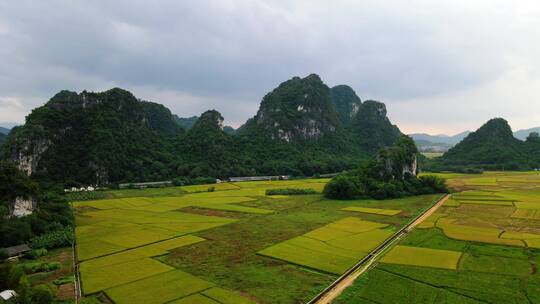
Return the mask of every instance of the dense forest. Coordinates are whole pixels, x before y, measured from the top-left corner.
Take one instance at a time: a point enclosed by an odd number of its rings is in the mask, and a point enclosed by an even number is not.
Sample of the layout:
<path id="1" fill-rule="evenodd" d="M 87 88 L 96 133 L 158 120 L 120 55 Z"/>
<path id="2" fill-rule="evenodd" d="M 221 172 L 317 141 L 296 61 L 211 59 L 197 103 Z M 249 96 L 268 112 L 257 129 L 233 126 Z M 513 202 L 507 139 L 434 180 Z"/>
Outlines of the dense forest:
<path id="1" fill-rule="evenodd" d="M 199 117 L 180 119 L 160 104 L 139 100 L 129 92 L 118 88 L 99 93 L 61 91 L 41 107 L 34 109 L 23 126 L 13 129 L 2 148 L 1 157 L 17 162 L 22 169 L 38 181 L 56 183 L 64 186 L 113 184 L 123 182 L 148 181 L 204 176 L 221 178 L 246 175 L 288 175 L 309 176 L 318 174 L 336 172 L 355 167 L 359 161 L 367 159 L 381 148 L 392 145 L 402 133 L 387 118 L 384 104 L 374 101 L 362 101 L 350 87 L 343 85 L 330 88 L 316 74 L 303 78 L 295 77 L 281 84 L 265 96 L 256 115 L 237 130 L 223 126 L 223 117 L 215 110 L 205 112 Z"/>
<path id="2" fill-rule="evenodd" d="M 512 130 L 507 121 L 501 118 L 495 118 L 488 121 L 476 131 L 471 133 L 460 142 L 441 157 L 428 164 L 428 168 L 435 171 L 444 170 L 461 171 L 482 170 L 528 170 L 536 168 L 540 168 L 540 138 L 537 132 L 530 133 L 526 140 L 522 141 L 514 137 Z"/>

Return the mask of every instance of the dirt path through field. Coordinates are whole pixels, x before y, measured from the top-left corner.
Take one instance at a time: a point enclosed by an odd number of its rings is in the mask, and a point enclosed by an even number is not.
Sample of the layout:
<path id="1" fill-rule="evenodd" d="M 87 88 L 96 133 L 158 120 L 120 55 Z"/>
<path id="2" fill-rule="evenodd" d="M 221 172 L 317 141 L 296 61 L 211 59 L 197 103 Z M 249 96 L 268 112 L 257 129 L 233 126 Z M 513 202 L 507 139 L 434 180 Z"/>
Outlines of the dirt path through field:
<path id="1" fill-rule="evenodd" d="M 450 197 L 450 195 L 446 195 L 435 204 L 402 230 L 394 235 L 390 241 L 385 246 L 377 248 L 369 254 L 372 257 L 357 269 L 348 275 L 335 282 L 333 287 L 325 292 L 318 300 L 308 302 L 315 304 L 327 304 L 331 303 L 347 288 L 352 285 L 357 278 L 371 268 L 380 255 L 386 252 L 387 249 L 407 235 L 411 230 L 430 216 Z"/>

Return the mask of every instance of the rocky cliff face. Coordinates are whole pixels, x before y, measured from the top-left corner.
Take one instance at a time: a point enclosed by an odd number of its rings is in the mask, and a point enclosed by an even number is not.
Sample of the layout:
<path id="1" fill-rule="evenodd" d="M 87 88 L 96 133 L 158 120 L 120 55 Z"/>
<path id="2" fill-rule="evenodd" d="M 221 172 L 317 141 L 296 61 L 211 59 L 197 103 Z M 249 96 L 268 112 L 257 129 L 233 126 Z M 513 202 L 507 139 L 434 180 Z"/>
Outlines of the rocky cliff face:
<path id="1" fill-rule="evenodd" d="M 392 147 L 381 150 L 377 155 L 376 160 L 379 170 L 379 175 L 385 179 L 402 180 L 409 175 L 416 176 L 418 172 L 418 163 L 417 158 L 418 150 L 412 138 L 402 135 Z"/>
<path id="2" fill-rule="evenodd" d="M 34 109 L 28 117 L 25 125 L 14 130 L 3 147 L 3 156 L 15 160 L 28 175 L 61 183 L 90 185 L 147 180 L 162 180 L 184 175 L 197 176 L 223 176 L 257 174 L 310 174 L 341 171 L 377 153 L 381 148 L 392 146 L 400 135 L 400 130 L 388 120 L 384 104 L 374 101 L 362 101 L 350 87 L 341 84 L 330 89 L 315 73 L 304 78 L 296 77 L 284 82 L 265 96 L 256 115 L 232 136 L 226 135 L 222 116 L 216 111 L 207 111 L 194 121 L 189 131 L 183 131 L 178 122 L 179 118 L 172 115 L 168 109 L 158 104 L 139 100 L 127 91 L 116 89 L 98 93 L 61 91 L 41 107 Z"/>
<path id="3" fill-rule="evenodd" d="M 318 75 L 312 74 L 304 78 L 295 77 L 281 84 L 275 89 L 264 97 L 258 112 L 251 123 L 256 124 L 270 133 L 272 138 L 283 140 L 287 142 L 299 142 L 307 140 L 316 140 L 327 134 L 333 133 L 341 126 L 331 100 L 330 93 L 330 89 L 323 83 Z"/>
<path id="4" fill-rule="evenodd" d="M 52 143 L 51 140 L 43 138 L 37 138 L 33 139 L 27 138 L 24 142 L 19 145 L 19 149 L 12 150 L 11 159 L 17 162 L 20 170 L 24 172 L 30 177 L 37 169 L 40 160 L 42 156 L 47 150 Z"/>
<path id="5" fill-rule="evenodd" d="M 356 115 L 362 105 L 361 99 L 357 96 L 354 90 L 350 87 L 346 85 L 339 85 L 335 86 L 330 90 L 332 101 L 336 110 L 339 119 L 343 125 L 348 125 L 351 121 Z"/>
<path id="6" fill-rule="evenodd" d="M 36 197 L 39 197 L 39 190 L 37 184 L 34 182 L 12 162 L 0 161 L 0 206 L 6 208 L 9 212 L 8 216 L 14 216 L 19 217 L 31 214 L 35 209 L 37 205 Z"/>
<path id="7" fill-rule="evenodd" d="M 10 216 L 19 217 L 20 217 L 32 214 L 34 210 L 35 210 L 37 205 L 37 201 L 32 197 L 26 199 L 22 197 L 17 197 L 11 206 L 10 211 Z"/>

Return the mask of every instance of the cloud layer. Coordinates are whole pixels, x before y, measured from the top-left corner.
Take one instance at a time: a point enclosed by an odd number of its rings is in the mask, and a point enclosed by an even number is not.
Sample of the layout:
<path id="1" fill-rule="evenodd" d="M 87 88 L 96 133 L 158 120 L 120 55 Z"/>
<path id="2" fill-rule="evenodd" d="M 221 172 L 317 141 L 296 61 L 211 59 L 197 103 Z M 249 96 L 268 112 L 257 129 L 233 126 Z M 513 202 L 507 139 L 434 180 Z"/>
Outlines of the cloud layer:
<path id="1" fill-rule="evenodd" d="M 5 1 L 0 3 L 0 123 L 20 123 L 31 109 L 43 103 L 60 89 L 100 91 L 115 86 L 126 88 L 141 98 L 163 103 L 180 116 L 197 115 L 207 109 L 214 108 L 222 112 L 228 122 L 237 126 L 255 114 L 261 98 L 279 83 L 294 76 L 317 73 L 331 86 L 344 83 L 352 86 L 363 99 L 376 99 L 386 102 L 392 120 L 407 132 L 441 132 L 452 133 L 475 128 L 492 116 L 504 116 L 516 129 L 540 125 L 540 102 L 537 97 L 540 85 L 540 4 L 535 1 L 322 1 L 247 0 L 213 1 L 196 0 L 151 2 L 145 1 L 54 1 Z"/>

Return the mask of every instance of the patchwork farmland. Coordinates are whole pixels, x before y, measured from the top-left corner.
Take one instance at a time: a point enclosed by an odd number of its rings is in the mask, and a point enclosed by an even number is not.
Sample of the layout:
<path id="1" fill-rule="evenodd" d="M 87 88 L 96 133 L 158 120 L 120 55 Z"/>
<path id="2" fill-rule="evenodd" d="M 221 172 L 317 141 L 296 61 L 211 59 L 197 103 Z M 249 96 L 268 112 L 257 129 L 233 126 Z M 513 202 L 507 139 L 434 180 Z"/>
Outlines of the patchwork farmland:
<path id="1" fill-rule="evenodd" d="M 367 254 L 371 250 L 436 201 L 442 195 L 429 195 L 382 201 L 371 200 L 335 201 L 324 199 L 321 194 L 288 196 L 266 196 L 266 190 L 288 188 L 313 189 L 320 193 L 328 180 L 322 179 L 229 183 L 157 189 L 133 190 L 129 189 L 107 192 L 107 199 L 75 202 L 77 250 L 84 300 L 123 303 L 291 303 L 306 302 Z"/>
<path id="2" fill-rule="evenodd" d="M 536 216 L 540 209 L 540 177 L 539 173 L 489 172 L 481 175 L 442 174 L 454 188 L 460 190 L 432 215 L 379 259 L 375 266 L 361 277 L 334 302 L 336 303 L 540 303 L 540 277 L 537 270 L 540 259 L 540 222 Z"/>
<path id="3" fill-rule="evenodd" d="M 284 181 L 227 183 L 215 185 L 213 191 L 208 189 L 211 185 L 139 190 L 120 190 L 108 192 L 106 199 L 73 203 L 77 220 L 77 247 L 84 299 L 121 303 L 306 303 L 376 247 L 439 199 L 442 195 L 429 195 L 390 200 L 368 200 L 334 201 L 323 198 L 321 194 L 288 196 L 280 195 L 266 196 L 267 189 L 301 188 L 321 191 L 328 180 L 322 179 Z M 457 192 L 436 211 L 396 244 L 378 257 L 372 268 L 357 279 L 355 283 L 336 299 L 334 303 L 535 303 L 540 301 L 540 278 L 536 270 L 540 257 L 540 177 L 537 173 L 488 172 L 481 175 L 441 174 Z"/>

